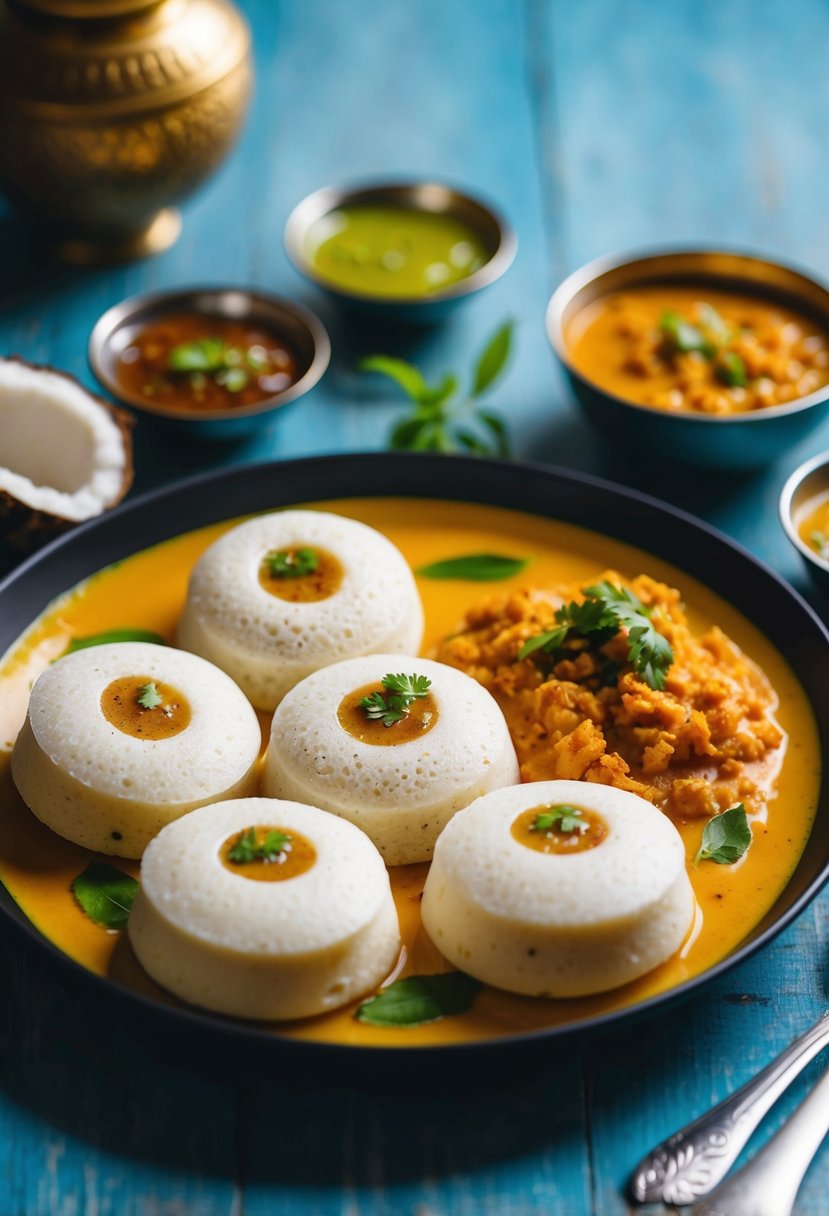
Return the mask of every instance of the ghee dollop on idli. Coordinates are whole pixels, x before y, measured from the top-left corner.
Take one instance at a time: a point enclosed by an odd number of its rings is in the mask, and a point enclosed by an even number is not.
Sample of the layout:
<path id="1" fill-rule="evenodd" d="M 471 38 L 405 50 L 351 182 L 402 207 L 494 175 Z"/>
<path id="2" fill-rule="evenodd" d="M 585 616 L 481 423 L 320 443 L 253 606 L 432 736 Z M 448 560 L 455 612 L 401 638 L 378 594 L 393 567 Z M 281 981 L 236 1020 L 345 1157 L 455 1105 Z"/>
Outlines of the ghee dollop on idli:
<path id="1" fill-rule="evenodd" d="M 289 798 L 315 805 L 348 819 L 368 834 L 390 866 L 420 862 L 431 858 L 436 838 L 453 815 L 485 792 L 519 781 L 518 763 L 505 720 L 493 697 L 468 675 L 434 661 L 397 654 L 378 654 L 334 664 L 306 678 L 286 696 L 274 714 L 262 788 L 268 796 Z M 409 699 L 404 692 L 414 681 L 420 691 Z"/>
<path id="2" fill-rule="evenodd" d="M 156 982 L 187 1002 L 216 1012 L 252 1019 L 295 1019 L 325 1013 L 369 993 L 386 978 L 400 955 L 399 925 L 385 865 L 369 839 L 351 824 L 314 807 L 286 801 L 250 797 L 204 807 L 163 829 L 143 853 L 140 888 L 128 921 L 128 936 L 141 965 Z"/>
<path id="3" fill-rule="evenodd" d="M 93 850 L 125 857 L 139 857 L 152 837 L 169 822 L 206 803 L 255 792 L 261 732 L 254 709 L 227 674 L 195 655 L 151 643 L 113 643 L 83 649 L 58 660 L 39 677 L 32 690 L 26 719 L 12 753 L 12 776 L 22 798 L 37 817 L 63 837 Z"/>
<path id="4" fill-rule="evenodd" d="M 634 980 L 666 960 L 679 948 L 691 925 L 696 910 L 681 836 L 667 817 L 640 796 L 601 784 L 551 780 L 492 792 L 457 814 L 438 839 L 422 902 L 422 924 L 441 953 L 458 968 L 491 985 L 519 994 L 547 997 L 573 997 L 605 991 Z"/>
<path id="5" fill-rule="evenodd" d="M 416 654 L 423 636 L 423 610 L 413 575 L 403 556 L 387 538 L 361 522 L 319 511 L 287 510 L 251 519 L 228 532 L 207 549 L 192 570 L 186 603 L 178 628 L 178 644 L 216 663 L 236 681 L 256 707 L 270 712 L 296 683 L 318 669 L 347 658 L 385 650 Z"/>

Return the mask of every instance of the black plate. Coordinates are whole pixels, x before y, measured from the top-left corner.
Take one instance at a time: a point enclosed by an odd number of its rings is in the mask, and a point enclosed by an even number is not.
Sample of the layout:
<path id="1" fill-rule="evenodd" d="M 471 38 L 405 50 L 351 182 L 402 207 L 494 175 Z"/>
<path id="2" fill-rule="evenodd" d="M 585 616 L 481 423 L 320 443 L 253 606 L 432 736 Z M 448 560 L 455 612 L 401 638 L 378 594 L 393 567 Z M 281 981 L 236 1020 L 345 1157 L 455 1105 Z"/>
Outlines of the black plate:
<path id="1" fill-rule="evenodd" d="M 55 597 L 109 563 L 187 531 L 243 514 L 319 499 L 384 496 L 434 497 L 506 507 L 578 525 L 623 540 L 675 564 L 713 589 L 746 615 L 783 652 L 810 699 L 820 730 L 822 756 L 829 756 L 829 634 L 805 601 L 777 575 L 740 546 L 693 517 L 648 497 L 587 476 L 536 465 L 425 455 L 373 454 L 337 456 L 242 467 L 193 479 L 140 498 L 97 521 L 83 525 L 27 561 L 0 586 L 0 656 Z M 98 987 L 176 1021 L 184 1030 L 208 1030 L 285 1049 L 305 1060 L 347 1054 L 350 1059 L 381 1056 L 463 1055 L 491 1049 L 507 1050 L 540 1040 L 607 1027 L 662 1007 L 726 971 L 768 942 L 801 912 L 829 878 L 829 785 L 824 781 L 814 829 L 789 884 L 770 911 L 735 952 L 700 976 L 640 1003 L 573 1024 L 467 1044 L 412 1048 L 351 1047 L 281 1038 L 270 1030 L 194 1010 L 169 1007 L 80 968 L 39 933 L 4 889 L 0 888 L 0 910 L 46 949 Z"/>

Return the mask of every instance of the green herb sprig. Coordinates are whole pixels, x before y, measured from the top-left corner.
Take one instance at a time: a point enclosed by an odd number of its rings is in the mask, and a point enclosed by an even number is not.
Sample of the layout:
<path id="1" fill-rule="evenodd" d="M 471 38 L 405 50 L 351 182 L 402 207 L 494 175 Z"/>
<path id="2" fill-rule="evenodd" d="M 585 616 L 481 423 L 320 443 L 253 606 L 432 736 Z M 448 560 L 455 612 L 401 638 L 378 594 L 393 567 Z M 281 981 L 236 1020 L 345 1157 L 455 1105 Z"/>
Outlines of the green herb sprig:
<path id="1" fill-rule="evenodd" d="M 462 452 L 473 455 L 508 457 L 511 451 L 507 427 L 500 415 L 480 405 L 479 400 L 495 383 L 503 373 L 511 352 L 514 324 L 509 320 L 499 328 L 482 351 L 474 367 L 471 386 L 466 396 L 458 394 L 459 378 L 450 372 L 436 385 L 429 385 L 418 368 L 401 359 L 383 355 L 371 355 L 359 361 L 359 370 L 381 374 L 392 380 L 413 403 L 413 410 L 393 427 L 389 443 L 392 450 L 432 451 L 445 453 Z"/>
<path id="2" fill-rule="evenodd" d="M 145 709 L 151 710 L 161 705 L 163 700 L 154 682 L 149 682 L 139 688 L 137 698 L 139 706 Z"/>
<path id="3" fill-rule="evenodd" d="M 229 860 L 236 864 L 247 864 L 258 861 L 268 864 L 283 860 L 291 842 L 290 834 L 274 829 L 267 832 L 260 844 L 256 841 L 256 827 L 250 827 L 243 832 L 239 839 L 229 851 L 227 855 Z"/>
<path id="4" fill-rule="evenodd" d="M 305 577 L 315 572 L 319 566 L 319 555 L 314 549 L 305 547 L 293 550 L 269 551 L 263 560 L 265 566 L 269 574 L 273 577 L 281 579 Z"/>
<path id="5" fill-rule="evenodd" d="M 154 632 L 137 628 L 124 628 L 111 630 L 97 634 L 71 638 L 68 643 L 64 654 L 70 654 L 80 650 L 100 645 L 127 642 L 142 642 L 160 645 L 166 645 L 165 639 L 160 635 Z"/>
<path id="6" fill-rule="evenodd" d="M 216 382 L 233 394 L 242 391 L 250 383 L 250 371 L 257 373 L 265 370 L 262 361 L 254 353 L 229 344 L 217 337 L 206 337 L 175 346 L 168 354 L 168 371 L 189 374 L 191 378 L 213 376 Z"/>
<path id="7" fill-rule="evenodd" d="M 427 677 L 415 674 L 410 675 L 387 673 L 381 681 L 385 692 L 375 692 L 361 699 L 359 705 L 370 721 L 381 721 L 385 727 L 390 727 L 407 717 L 412 703 L 427 696 L 432 681 Z"/>
<path id="8" fill-rule="evenodd" d="M 419 576 L 435 580 L 457 580 L 477 582 L 500 581 L 513 577 L 522 572 L 529 563 L 530 558 L 518 558 L 489 553 L 479 553 L 445 559 L 416 569 L 415 573 Z"/>
<path id="9" fill-rule="evenodd" d="M 724 349 L 733 338 L 735 332 L 713 307 L 702 302 L 698 306 L 699 324 L 695 325 L 685 320 L 677 311 L 664 311 L 660 320 L 660 331 L 667 346 L 678 353 L 698 353 L 714 364 L 714 374 L 719 381 L 729 387 L 745 387 L 748 382 L 748 373 L 744 360 L 737 352 Z"/>
<path id="10" fill-rule="evenodd" d="M 597 646 L 603 645 L 623 628 L 627 630 L 628 658 L 635 670 L 652 689 L 664 689 L 667 671 L 674 659 L 670 643 L 654 626 L 649 611 L 631 591 L 605 581 L 584 589 L 585 600 L 563 605 L 555 612 L 556 628 L 528 639 L 518 652 L 518 658 L 523 659 L 535 653 L 554 655 L 561 651 L 571 632 L 584 637 Z"/>
<path id="11" fill-rule="evenodd" d="M 582 834 L 587 831 L 590 825 L 583 812 L 580 808 L 567 804 L 556 804 L 539 813 L 530 825 L 530 831 L 546 834 L 551 833 L 566 835 Z"/>
<path id="12" fill-rule="evenodd" d="M 744 805 L 741 803 L 712 817 L 704 828 L 701 845 L 694 860 L 695 867 L 707 859 L 719 864 L 733 864 L 743 856 L 751 844 L 752 835 Z"/>
<path id="13" fill-rule="evenodd" d="M 829 539 L 823 531 L 815 530 L 809 535 L 809 543 L 821 559 L 829 561 Z"/>

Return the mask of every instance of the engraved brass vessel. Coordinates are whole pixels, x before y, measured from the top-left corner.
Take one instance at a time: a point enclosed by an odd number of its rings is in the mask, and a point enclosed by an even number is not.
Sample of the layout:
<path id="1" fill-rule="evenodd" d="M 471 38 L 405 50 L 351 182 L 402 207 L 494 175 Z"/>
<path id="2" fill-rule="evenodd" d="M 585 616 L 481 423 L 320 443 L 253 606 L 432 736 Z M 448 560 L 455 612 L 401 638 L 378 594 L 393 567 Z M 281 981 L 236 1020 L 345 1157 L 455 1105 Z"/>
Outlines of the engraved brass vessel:
<path id="1" fill-rule="evenodd" d="M 197 188 L 221 163 L 239 132 L 247 106 L 252 78 L 249 28 L 230 0 L 0 0 L 0 187 L 21 212 L 44 227 L 66 260 L 84 263 L 115 261 L 158 252 L 174 242 L 180 230 L 180 216 L 173 206 Z"/>

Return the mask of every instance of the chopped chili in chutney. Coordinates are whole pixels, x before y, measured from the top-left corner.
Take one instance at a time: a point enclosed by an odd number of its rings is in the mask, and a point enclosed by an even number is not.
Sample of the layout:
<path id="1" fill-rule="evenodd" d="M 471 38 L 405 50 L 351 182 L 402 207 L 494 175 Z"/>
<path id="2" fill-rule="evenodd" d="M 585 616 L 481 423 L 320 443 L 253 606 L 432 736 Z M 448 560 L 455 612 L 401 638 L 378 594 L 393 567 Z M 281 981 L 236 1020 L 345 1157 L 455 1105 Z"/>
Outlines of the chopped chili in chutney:
<path id="1" fill-rule="evenodd" d="M 294 384 L 299 376 L 296 353 L 280 338 L 258 326 L 239 320 L 195 314 L 170 315 L 151 323 L 138 331 L 119 356 L 116 366 L 117 382 L 128 394 L 145 398 L 147 403 L 178 410 L 211 413 L 258 405 Z"/>

